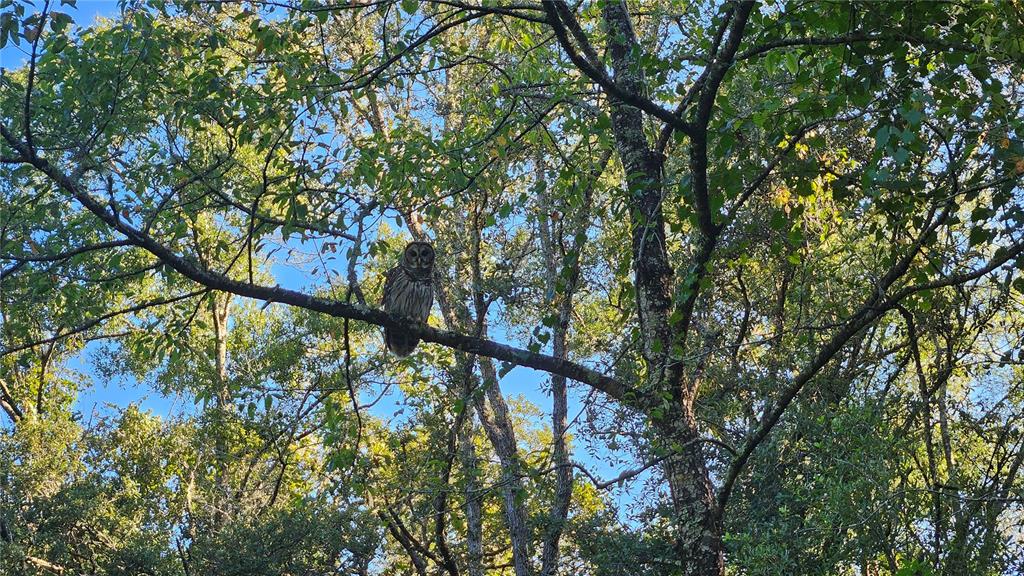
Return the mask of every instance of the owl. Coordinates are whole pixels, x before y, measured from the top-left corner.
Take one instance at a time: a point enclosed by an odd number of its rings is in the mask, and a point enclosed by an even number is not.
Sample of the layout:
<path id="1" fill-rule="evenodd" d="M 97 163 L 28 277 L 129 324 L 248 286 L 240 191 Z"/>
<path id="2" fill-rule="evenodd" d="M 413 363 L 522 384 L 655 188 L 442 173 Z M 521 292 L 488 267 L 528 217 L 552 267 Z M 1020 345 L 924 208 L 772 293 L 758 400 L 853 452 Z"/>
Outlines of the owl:
<path id="1" fill-rule="evenodd" d="M 384 286 L 383 301 L 383 309 L 387 312 L 409 318 L 418 322 L 425 322 L 429 315 L 433 300 L 433 292 L 432 275 L 435 257 L 435 251 L 429 242 L 411 242 L 406 246 L 400 264 L 387 272 Z M 409 356 L 419 342 L 418 338 L 392 328 L 384 328 L 385 347 L 399 357 Z"/>

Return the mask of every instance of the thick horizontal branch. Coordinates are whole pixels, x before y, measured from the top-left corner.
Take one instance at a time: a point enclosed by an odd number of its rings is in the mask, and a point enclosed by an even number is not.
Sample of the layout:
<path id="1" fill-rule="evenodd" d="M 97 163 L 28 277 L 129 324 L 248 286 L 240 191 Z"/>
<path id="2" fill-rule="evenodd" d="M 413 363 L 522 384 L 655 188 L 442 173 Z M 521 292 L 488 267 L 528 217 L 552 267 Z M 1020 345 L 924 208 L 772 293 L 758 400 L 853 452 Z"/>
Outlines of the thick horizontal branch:
<path id="1" fill-rule="evenodd" d="M 616 399 L 632 403 L 638 400 L 622 383 L 583 365 L 488 340 L 439 329 L 365 306 L 334 301 L 277 286 L 273 287 L 242 282 L 205 268 L 174 252 L 154 238 L 131 225 L 94 198 L 62 171 L 44 159 L 32 153 L 0 124 L 0 132 L 9 144 L 28 158 L 30 163 L 109 227 L 123 235 L 132 244 L 148 251 L 169 267 L 204 287 L 254 299 L 290 305 L 343 318 L 365 322 L 379 326 L 402 330 L 423 340 L 459 350 L 558 375 L 589 385 Z"/>

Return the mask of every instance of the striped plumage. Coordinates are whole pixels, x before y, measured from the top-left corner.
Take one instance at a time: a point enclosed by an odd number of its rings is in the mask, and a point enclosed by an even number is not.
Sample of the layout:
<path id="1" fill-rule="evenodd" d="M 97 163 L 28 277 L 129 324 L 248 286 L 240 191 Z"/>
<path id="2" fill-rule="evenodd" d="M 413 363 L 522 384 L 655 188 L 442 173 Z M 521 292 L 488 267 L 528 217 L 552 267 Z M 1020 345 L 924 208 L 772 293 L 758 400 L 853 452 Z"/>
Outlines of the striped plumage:
<path id="1" fill-rule="evenodd" d="M 418 322 L 425 322 L 428 318 L 433 299 L 432 274 L 435 254 L 431 244 L 424 242 L 411 242 L 406 246 L 401 263 L 387 273 L 384 287 L 383 308 L 387 312 L 401 315 Z M 419 342 L 419 338 L 385 327 L 384 334 L 386 348 L 398 356 L 403 357 L 410 354 Z"/>

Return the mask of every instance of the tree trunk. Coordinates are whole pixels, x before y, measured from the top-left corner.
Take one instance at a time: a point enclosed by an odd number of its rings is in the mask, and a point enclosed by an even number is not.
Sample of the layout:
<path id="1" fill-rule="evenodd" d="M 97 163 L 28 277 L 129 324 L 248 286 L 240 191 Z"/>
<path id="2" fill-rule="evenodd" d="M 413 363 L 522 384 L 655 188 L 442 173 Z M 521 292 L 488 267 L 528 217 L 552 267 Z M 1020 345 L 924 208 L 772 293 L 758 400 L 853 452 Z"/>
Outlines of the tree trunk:
<path id="1" fill-rule="evenodd" d="M 462 465 L 466 475 L 465 488 L 465 500 L 464 509 L 466 517 L 467 571 L 468 576 L 483 576 L 482 508 L 482 500 L 479 482 L 476 475 L 479 468 L 479 462 L 476 455 L 473 439 L 475 426 L 471 416 L 467 423 L 459 432 L 460 454 Z"/>
<path id="2" fill-rule="evenodd" d="M 572 494 L 572 476 L 565 436 L 567 425 L 567 384 L 565 376 L 551 375 L 552 405 L 552 464 L 555 475 L 555 489 L 542 546 L 541 576 L 553 576 L 558 573 L 560 540 L 567 517 Z M 558 322 L 553 329 L 553 355 L 564 360 L 568 354 L 566 343 L 572 309 L 572 300 L 579 274 L 579 265 L 573 268 L 559 300 L 557 285 L 559 256 L 555 247 L 564 238 L 556 236 L 549 217 L 556 209 L 549 194 L 545 173 L 543 147 L 538 147 L 536 158 L 536 180 L 542 212 L 539 218 L 540 238 L 545 269 L 546 305 L 550 308 L 557 303 L 559 312 Z M 574 219 L 569 234 L 574 236 L 580 227 L 576 224 L 587 219 L 590 201 L 585 201 L 579 218 Z M 572 250 L 579 260 L 582 247 L 574 242 Z"/>
<path id="3" fill-rule="evenodd" d="M 627 199 L 631 215 L 632 251 L 638 314 L 643 354 L 647 367 L 649 388 L 656 393 L 668 391 L 672 399 L 667 416 L 658 427 L 666 427 L 678 453 L 666 460 L 665 468 L 676 518 L 676 547 L 682 573 L 687 575 L 716 576 L 724 574 L 724 560 L 714 494 L 699 441 L 697 424 L 692 411 L 692 396 L 695 389 L 674 380 L 681 371 L 673 363 L 680 354 L 671 348 L 678 339 L 669 320 L 673 299 L 673 269 L 668 259 L 662 202 L 664 197 L 663 158 L 649 146 L 641 110 L 609 97 L 616 148 L 626 173 Z M 604 4 L 603 13 L 615 82 L 629 93 L 639 95 L 646 93 L 643 69 L 638 59 L 643 50 L 636 37 L 625 2 L 613 0 Z"/>
<path id="4" fill-rule="evenodd" d="M 500 391 L 496 372 L 490 359 L 480 358 L 480 365 L 487 402 L 485 407 L 484 397 L 477 395 L 477 410 L 488 437 L 499 459 L 502 469 L 501 478 L 503 505 L 512 547 L 513 567 L 516 576 L 529 576 L 532 572 L 530 561 L 530 534 L 523 505 L 522 467 L 518 455 L 513 426 L 507 410 L 507 406 Z"/>
<path id="5" fill-rule="evenodd" d="M 213 292 L 210 296 L 210 308 L 214 333 L 214 368 L 213 383 L 215 394 L 216 424 L 214 446 L 215 476 L 214 509 L 213 522 L 215 530 L 220 529 L 224 524 L 228 516 L 228 508 L 231 503 L 231 491 L 228 485 L 229 447 L 226 427 L 229 415 L 233 408 L 227 370 L 227 344 L 230 295 Z"/>
<path id="6" fill-rule="evenodd" d="M 677 439 L 676 453 L 665 461 L 664 469 L 669 484 L 676 521 L 676 550 L 683 564 L 681 573 L 688 576 L 716 576 L 724 574 L 724 559 L 722 543 L 722 527 L 717 519 L 714 491 L 705 462 L 702 445 L 691 410 L 686 409 L 683 421 L 672 437 Z"/>

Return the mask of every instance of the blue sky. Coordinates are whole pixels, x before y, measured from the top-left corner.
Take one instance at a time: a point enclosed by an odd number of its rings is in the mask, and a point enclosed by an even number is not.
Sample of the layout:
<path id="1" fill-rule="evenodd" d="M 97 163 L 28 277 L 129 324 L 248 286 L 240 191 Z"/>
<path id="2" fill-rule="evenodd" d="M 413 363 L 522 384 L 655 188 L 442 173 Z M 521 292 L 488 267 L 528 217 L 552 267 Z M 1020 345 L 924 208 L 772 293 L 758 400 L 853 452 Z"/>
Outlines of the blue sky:
<path id="1" fill-rule="evenodd" d="M 77 6 L 63 5 L 56 1 L 52 2 L 52 9 L 69 15 L 73 18 L 75 26 L 88 26 L 95 22 L 98 17 L 115 17 L 120 11 L 117 0 L 78 0 Z M 9 43 L 0 50 L 0 67 L 7 68 L 17 68 L 26 61 L 30 47 L 22 38 L 20 47 Z M 42 7 L 42 0 L 35 0 L 35 4 Z"/>

